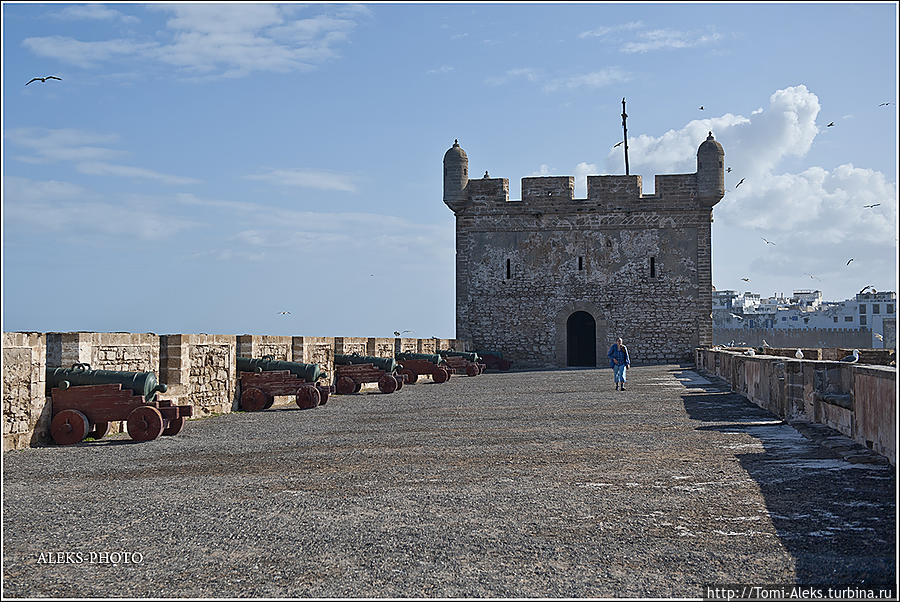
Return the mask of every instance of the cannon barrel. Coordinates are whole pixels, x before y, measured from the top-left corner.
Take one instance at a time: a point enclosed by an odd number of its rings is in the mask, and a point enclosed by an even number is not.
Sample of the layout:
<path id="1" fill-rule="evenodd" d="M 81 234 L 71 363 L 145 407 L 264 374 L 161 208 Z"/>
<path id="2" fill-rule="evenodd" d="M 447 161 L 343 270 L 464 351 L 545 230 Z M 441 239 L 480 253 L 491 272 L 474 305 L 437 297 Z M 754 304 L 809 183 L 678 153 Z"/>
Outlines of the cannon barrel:
<path id="1" fill-rule="evenodd" d="M 372 364 L 377 368 L 384 371 L 389 374 L 394 372 L 401 367 L 394 358 L 386 358 L 370 356 L 366 356 L 355 354 L 336 354 L 334 357 L 334 364 L 339 365 L 366 364 Z"/>
<path id="2" fill-rule="evenodd" d="M 262 358 L 255 358 L 237 357 L 237 370 L 243 372 L 252 372 L 256 373 L 274 371 L 287 371 L 304 380 L 311 383 L 315 382 L 320 378 L 326 378 L 327 376 L 320 368 L 319 364 L 309 364 L 294 362 L 275 360 L 273 356 L 265 356 Z"/>
<path id="3" fill-rule="evenodd" d="M 101 370 L 91 370 L 89 364 L 78 363 L 71 368 L 46 368 L 46 387 L 48 391 L 53 388 L 60 388 L 64 389 L 70 386 L 108 384 L 121 384 L 123 389 L 128 389 L 142 396 L 147 402 L 152 401 L 157 392 L 167 392 L 167 385 L 158 382 L 156 375 L 152 372 L 132 372 Z"/>
<path id="4" fill-rule="evenodd" d="M 408 352 L 402 352 L 395 354 L 397 360 L 402 363 L 404 359 L 413 360 L 423 360 L 435 364 L 441 364 L 443 361 L 439 354 L 427 354 Z"/>
<path id="5" fill-rule="evenodd" d="M 447 357 L 445 356 L 456 357 L 462 357 L 471 362 L 477 362 L 481 359 L 477 352 L 463 352 L 451 350 L 439 350 L 438 352 L 441 357 Z"/>
<path id="6" fill-rule="evenodd" d="M 504 358 L 502 352 L 496 351 L 482 351 L 480 352 L 475 352 L 481 357 L 489 355 L 495 356 L 496 358 L 500 359 Z"/>

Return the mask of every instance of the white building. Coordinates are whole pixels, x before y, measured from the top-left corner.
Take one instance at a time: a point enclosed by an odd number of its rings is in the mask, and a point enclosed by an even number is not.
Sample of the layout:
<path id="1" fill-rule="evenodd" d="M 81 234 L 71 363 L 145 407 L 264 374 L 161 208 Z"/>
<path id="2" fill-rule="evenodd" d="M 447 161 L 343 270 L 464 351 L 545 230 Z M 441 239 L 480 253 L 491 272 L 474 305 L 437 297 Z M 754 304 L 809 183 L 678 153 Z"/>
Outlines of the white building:
<path id="1" fill-rule="evenodd" d="M 713 327 L 720 329 L 747 328 L 802 329 L 825 329 L 838 328 L 871 330 L 872 334 L 872 348 L 884 347 L 885 319 L 896 319 L 896 294 L 892 292 L 875 292 L 858 294 L 853 298 L 838 302 L 824 301 L 820 290 L 795 290 L 790 298 L 777 294 L 767 298 L 751 292 L 738 293 L 731 290 L 713 292 Z"/>

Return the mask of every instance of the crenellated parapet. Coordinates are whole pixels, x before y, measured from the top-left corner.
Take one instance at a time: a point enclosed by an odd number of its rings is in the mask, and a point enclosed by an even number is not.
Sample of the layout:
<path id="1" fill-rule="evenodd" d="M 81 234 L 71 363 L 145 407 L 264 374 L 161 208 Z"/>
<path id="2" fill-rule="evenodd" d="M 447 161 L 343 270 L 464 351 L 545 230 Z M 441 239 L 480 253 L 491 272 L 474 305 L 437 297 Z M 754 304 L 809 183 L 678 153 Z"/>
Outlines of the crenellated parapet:
<path id="1" fill-rule="evenodd" d="M 484 211 L 495 213 L 505 207 L 513 212 L 535 210 L 555 212 L 584 211 L 586 204 L 594 209 L 604 211 L 694 211 L 711 209 L 724 195 L 724 150 L 711 134 L 699 147 L 697 157 L 697 172 L 686 174 L 668 174 L 654 175 L 655 190 L 653 194 L 643 194 L 641 175 L 587 175 L 587 198 L 575 198 L 575 176 L 534 176 L 521 178 L 521 201 L 509 201 L 509 179 L 484 177 L 476 179 L 468 179 L 468 157 L 456 141 L 444 158 L 444 202 L 457 214 Z"/>

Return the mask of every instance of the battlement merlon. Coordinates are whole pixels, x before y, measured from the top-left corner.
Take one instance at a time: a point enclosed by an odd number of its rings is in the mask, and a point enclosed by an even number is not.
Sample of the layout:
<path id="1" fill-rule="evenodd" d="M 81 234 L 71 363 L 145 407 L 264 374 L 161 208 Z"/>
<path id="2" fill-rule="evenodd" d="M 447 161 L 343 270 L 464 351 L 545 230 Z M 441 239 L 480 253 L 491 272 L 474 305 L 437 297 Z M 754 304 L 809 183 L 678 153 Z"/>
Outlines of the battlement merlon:
<path id="1" fill-rule="evenodd" d="M 642 178 L 638 175 L 604 175 L 587 177 L 587 201 L 624 203 L 651 199 L 689 208 L 698 206 L 711 208 L 724 197 L 724 150 L 709 131 L 707 139 L 699 146 L 697 154 L 697 171 L 692 174 L 667 174 L 655 176 L 655 194 L 642 195 Z M 492 178 L 468 179 L 468 157 L 456 141 L 444 157 L 444 202 L 456 213 L 471 204 L 477 205 L 509 202 L 509 187 L 507 178 Z M 522 203 L 532 205 L 563 200 L 584 201 L 574 198 L 574 176 L 540 176 L 522 178 Z"/>

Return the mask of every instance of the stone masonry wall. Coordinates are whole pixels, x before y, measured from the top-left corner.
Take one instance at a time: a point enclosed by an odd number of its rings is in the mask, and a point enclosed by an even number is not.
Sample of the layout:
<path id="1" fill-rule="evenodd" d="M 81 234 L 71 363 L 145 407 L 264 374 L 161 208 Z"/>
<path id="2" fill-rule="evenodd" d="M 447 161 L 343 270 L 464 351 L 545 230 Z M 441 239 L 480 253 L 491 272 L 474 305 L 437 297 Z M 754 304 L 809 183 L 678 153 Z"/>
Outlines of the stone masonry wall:
<path id="1" fill-rule="evenodd" d="M 896 367 L 875 366 L 834 361 L 800 359 L 758 354 L 753 356 L 746 356 L 738 352 L 703 348 L 695 350 L 695 365 L 698 372 L 723 379 L 736 391 L 761 407 L 787 420 L 804 420 L 826 425 L 885 456 L 894 464 L 896 460 Z"/>
<path id="2" fill-rule="evenodd" d="M 169 389 L 159 396 L 180 405 L 191 404 L 196 418 L 237 410 L 236 387 L 236 360 L 239 350 L 251 357 L 275 355 L 276 359 L 318 364 L 329 374 L 333 374 L 333 360 L 336 349 L 342 353 L 367 353 L 374 348 L 378 356 L 389 357 L 397 345 L 415 351 L 422 348 L 423 340 L 357 337 L 330 337 L 184 334 L 160 335 L 145 333 L 3 333 L 3 386 L 4 450 L 17 449 L 48 442 L 52 403 L 46 391 L 46 367 L 69 367 L 74 363 L 90 363 L 93 369 L 154 372 Z M 426 339 L 425 346 L 439 344 L 441 348 L 463 349 L 465 343 L 452 339 Z M 121 431 L 122 423 L 110 424 L 112 433 Z"/>
<path id="3" fill-rule="evenodd" d="M 237 353 L 239 357 L 260 358 L 270 355 L 276 360 L 283 361 L 293 361 L 293 341 L 291 336 L 243 335 L 237 335 Z"/>
<path id="4" fill-rule="evenodd" d="M 49 430 L 51 405 L 45 393 L 46 345 L 46 336 L 40 333 L 3 333 L 3 451 L 23 448 L 33 445 L 46 442 Z"/>

